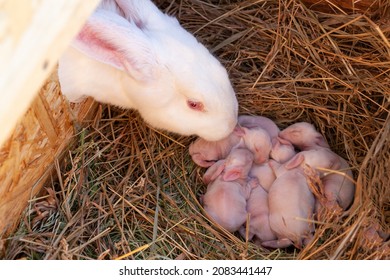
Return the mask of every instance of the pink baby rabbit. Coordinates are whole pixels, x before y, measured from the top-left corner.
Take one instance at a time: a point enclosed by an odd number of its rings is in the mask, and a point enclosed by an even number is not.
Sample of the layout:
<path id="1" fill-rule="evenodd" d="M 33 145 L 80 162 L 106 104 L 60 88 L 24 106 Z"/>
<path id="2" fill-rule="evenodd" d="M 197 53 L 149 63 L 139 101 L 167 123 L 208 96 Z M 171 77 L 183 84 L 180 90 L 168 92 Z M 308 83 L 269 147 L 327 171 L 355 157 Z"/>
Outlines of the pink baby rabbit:
<path id="1" fill-rule="evenodd" d="M 300 248 L 308 243 L 312 237 L 312 233 L 314 230 L 313 224 L 309 221 L 313 218 L 315 199 L 308 185 L 302 169 L 299 165 L 287 169 L 285 165 L 282 165 L 271 159 L 270 164 L 276 174 L 276 178 L 269 191 L 269 209 L 270 213 L 269 218 L 271 228 L 278 238 L 278 240 L 266 241 L 261 244 L 266 247 L 277 248 L 287 247 L 291 245 Z"/>
<path id="2" fill-rule="evenodd" d="M 249 226 L 243 226 L 239 229 L 241 236 L 246 237 L 246 228 L 248 227 L 248 240 L 256 239 L 255 240 L 256 243 L 260 244 L 265 241 L 276 240 L 277 237 L 271 229 L 269 219 L 269 215 L 268 194 L 266 190 L 260 185 L 253 188 L 247 201 L 247 211 L 250 215 Z"/>
<path id="3" fill-rule="evenodd" d="M 270 157 L 280 163 L 283 163 L 292 158 L 296 154 L 294 148 L 290 142 L 286 140 L 282 139 L 278 137 L 274 137 L 272 143 L 272 148 L 270 153 Z M 276 178 L 274 173 L 267 160 L 267 162 L 260 164 L 253 164 L 249 174 L 250 177 L 253 177 L 258 179 L 260 185 L 268 192 L 272 184 Z"/>
<path id="4" fill-rule="evenodd" d="M 241 126 L 249 128 L 261 127 L 261 128 L 266 130 L 269 133 L 271 140 L 275 137 L 277 136 L 280 131 L 280 130 L 274 122 L 270 119 L 266 117 L 260 116 L 240 115 L 238 118 L 238 122 Z"/>
<path id="5" fill-rule="evenodd" d="M 269 164 L 269 162 L 264 162 L 266 163 L 258 164 L 253 164 L 249 174 L 249 177 L 256 178 L 261 186 L 268 192 L 271 186 L 275 180 L 276 178 L 274 172 Z"/>
<path id="6" fill-rule="evenodd" d="M 270 153 L 270 157 L 280 163 L 283 163 L 287 161 L 293 157 L 296 153 L 293 145 L 289 141 L 279 137 L 276 137 L 272 139 L 272 148 Z"/>
<path id="7" fill-rule="evenodd" d="M 249 128 L 243 127 L 241 129 L 243 142 L 245 147 L 251 151 L 254 155 L 254 163 L 261 164 L 268 161 L 269 157 L 272 147 L 271 139 L 269 133 L 264 129 L 260 127 Z"/>
<path id="8" fill-rule="evenodd" d="M 238 147 L 231 150 L 230 154 L 226 159 L 225 169 L 224 170 L 223 179 L 226 181 L 242 180 L 246 180 L 253 164 L 254 156 L 247 148 L 242 148 Z"/>
<path id="9" fill-rule="evenodd" d="M 268 160 L 272 145 L 269 135 L 264 129 L 257 127 L 249 129 L 250 128 L 236 126 L 233 132 L 227 137 L 218 141 L 208 141 L 201 138 L 196 139 L 189 147 L 189 152 L 194 162 L 200 166 L 205 167 L 209 167 L 217 161 L 226 157 L 234 147 L 247 147 L 254 155 L 254 162 L 259 164 Z"/>
<path id="10" fill-rule="evenodd" d="M 334 206 L 338 205 L 345 210 L 349 207 L 353 200 L 355 189 L 355 184 L 351 181 L 352 173 L 347 162 L 342 158 L 327 148 L 320 148 L 313 150 L 303 151 L 299 153 L 286 164 L 286 168 L 294 167 L 298 164 L 306 164 L 315 169 L 319 169 L 318 171 L 322 180 L 324 189 L 324 193 L 328 203 L 327 202 L 328 207 Z M 338 172 L 333 174 L 331 170 L 340 170 L 341 174 Z M 316 205 L 317 209 L 321 205 Z"/>
<path id="11" fill-rule="evenodd" d="M 338 203 L 344 210 L 349 207 L 352 202 L 355 191 L 355 185 L 351 180 L 353 175 L 347 162 L 342 158 L 329 149 L 330 148 L 324 137 L 320 133 L 315 130 L 314 126 L 308 123 L 302 122 L 291 125 L 279 133 L 280 137 L 289 141 L 304 152 L 299 153 L 292 161 L 297 163 L 299 159 L 314 168 L 322 168 L 334 170 L 339 170 L 346 175 L 329 172 L 325 177 L 323 172 L 321 173 L 324 190 L 329 205 Z M 318 209 L 318 204 L 316 208 Z"/>
<path id="12" fill-rule="evenodd" d="M 205 173 L 204 181 L 209 183 L 206 192 L 202 198 L 202 202 L 205 210 L 217 223 L 230 232 L 234 232 L 238 230 L 246 220 L 247 214 L 247 202 L 252 188 L 257 186 L 258 182 L 254 179 L 248 179 L 248 175 L 253 159 L 252 154 L 246 149 L 237 148 L 233 150 L 227 159 L 220 162 L 216 163 L 217 167 Z"/>
<path id="13" fill-rule="evenodd" d="M 91 96 L 100 102 L 138 110 L 144 120 L 152 126 L 185 135 L 197 135 L 205 139 L 214 141 L 222 139 L 231 133 L 237 122 L 238 103 L 225 69 L 215 57 L 187 31 L 182 28 L 176 19 L 163 13 L 149 0 L 104 0 L 92 15 L 60 60 L 58 73 L 62 92 L 72 102 L 78 102 L 85 96 Z"/>
<path id="14" fill-rule="evenodd" d="M 230 135 L 218 141 L 208 141 L 202 138 L 197 138 L 194 142 L 190 144 L 189 149 L 189 153 L 196 164 L 202 167 L 209 167 L 213 165 L 218 160 L 226 158 L 234 146 L 238 145 L 242 137 L 236 133 L 236 128 Z"/>
<path id="15" fill-rule="evenodd" d="M 283 130 L 279 134 L 280 138 L 287 140 L 293 144 L 293 145 L 301 150 L 308 150 L 316 148 L 330 148 L 324 137 L 318 132 L 316 130 L 313 125 L 306 122 L 300 122 L 289 126 Z"/>

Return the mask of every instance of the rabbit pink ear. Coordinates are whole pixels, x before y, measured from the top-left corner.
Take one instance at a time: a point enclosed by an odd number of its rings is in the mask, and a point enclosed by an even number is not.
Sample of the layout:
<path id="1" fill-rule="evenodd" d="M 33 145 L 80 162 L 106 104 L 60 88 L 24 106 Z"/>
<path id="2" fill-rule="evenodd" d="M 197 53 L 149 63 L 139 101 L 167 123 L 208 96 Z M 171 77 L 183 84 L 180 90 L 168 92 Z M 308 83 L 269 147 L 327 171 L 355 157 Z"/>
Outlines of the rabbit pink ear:
<path id="1" fill-rule="evenodd" d="M 241 137 L 245 136 L 246 132 L 246 130 L 244 129 L 245 128 L 239 125 L 236 125 L 233 131 L 235 134 L 236 135 L 240 137 Z"/>
<path id="2" fill-rule="evenodd" d="M 208 184 L 216 179 L 223 171 L 225 167 L 225 160 L 219 160 L 219 161 L 210 166 L 207 170 L 203 176 L 203 182 L 206 184 Z"/>
<path id="3" fill-rule="evenodd" d="M 153 78 L 157 63 L 156 56 L 153 52 L 150 42 L 147 37 L 143 32 L 135 23 L 127 21 L 126 19 L 115 13 L 101 9 L 97 9 L 84 26 L 72 44 L 72 46 L 91 58 L 103 63 L 110 65 L 120 70 L 125 71 L 133 78 L 140 81 L 147 81 Z"/>
<path id="4" fill-rule="evenodd" d="M 319 135 L 315 137 L 315 141 L 314 141 L 316 145 L 323 147 L 328 148 L 329 146 L 325 139 L 322 135 Z"/>
<path id="5" fill-rule="evenodd" d="M 227 182 L 236 180 L 241 177 L 242 172 L 242 168 L 239 168 L 235 167 L 233 168 L 225 169 L 225 172 L 223 176 L 223 180 L 227 181 Z"/>
<path id="6" fill-rule="evenodd" d="M 271 142 L 272 144 L 272 149 L 275 149 L 279 147 L 281 143 L 280 139 L 282 138 L 277 137 L 275 138 L 273 138 Z"/>
<path id="7" fill-rule="evenodd" d="M 278 142 L 281 144 L 286 145 L 293 146 L 290 141 L 287 140 L 280 137 L 277 137 Z"/>
<path id="8" fill-rule="evenodd" d="M 194 154 L 190 157 L 192 157 L 192 159 L 198 166 L 207 168 L 215 164 L 215 161 L 207 160 L 205 160 L 203 155 L 199 154 Z"/>
<path id="9" fill-rule="evenodd" d="M 291 160 L 287 162 L 285 166 L 287 170 L 288 169 L 292 169 L 298 167 L 304 160 L 304 156 L 300 153 L 298 153 L 298 154 L 294 156 Z"/>
<path id="10" fill-rule="evenodd" d="M 276 161 L 271 159 L 271 160 L 268 161 L 268 164 L 269 166 L 272 170 L 274 174 L 277 174 L 277 172 L 279 168 L 282 165 Z"/>

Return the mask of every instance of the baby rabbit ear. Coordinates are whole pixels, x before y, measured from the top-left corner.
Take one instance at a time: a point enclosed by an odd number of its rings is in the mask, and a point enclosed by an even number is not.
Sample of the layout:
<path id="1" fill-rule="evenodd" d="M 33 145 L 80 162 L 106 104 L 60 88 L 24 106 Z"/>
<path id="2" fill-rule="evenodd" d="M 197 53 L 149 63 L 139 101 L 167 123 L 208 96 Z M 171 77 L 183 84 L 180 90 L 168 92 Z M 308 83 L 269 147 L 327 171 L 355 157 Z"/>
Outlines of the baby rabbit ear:
<path id="1" fill-rule="evenodd" d="M 213 181 L 224 171 L 225 167 L 226 160 L 220 160 L 208 168 L 203 177 L 203 181 L 206 185 L 212 182 Z"/>
<path id="2" fill-rule="evenodd" d="M 295 155 L 292 159 L 287 162 L 285 166 L 287 170 L 288 169 L 292 169 L 298 167 L 304 160 L 304 156 L 302 154 L 298 153 L 299 154 Z"/>
<path id="3" fill-rule="evenodd" d="M 321 135 L 319 135 L 315 137 L 314 143 L 319 146 L 327 148 L 329 148 L 329 146 L 327 142 L 323 136 Z"/>
<path id="4" fill-rule="evenodd" d="M 271 160 L 268 161 L 268 164 L 269 166 L 272 170 L 275 175 L 277 173 L 277 171 L 281 165 L 281 164 L 276 161 L 271 159 Z"/>
<path id="5" fill-rule="evenodd" d="M 156 57 L 152 50 L 150 42 L 147 37 L 143 32 L 134 22 L 130 22 L 116 13 L 101 9 L 97 9 L 84 26 L 76 38 L 71 45 L 91 58 L 98 61 L 112 66 L 120 70 L 125 71 L 132 77 L 137 80 L 146 82 L 154 78 L 157 62 Z"/>
<path id="6" fill-rule="evenodd" d="M 278 136 L 277 138 L 276 138 L 279 143 L 285 145 L 293 146 L 290 141 L 289 141 Z"/>
<path id="7" fill-rule="evenodd" d="M 271 142 L 272 144 L 272 149 L 275 149 L 280 147 L 281 143 L 282 142 L 278 139 L 282 139 L 278 137 L 279 138 L 273 138 Z"/>
<path id="8" fill-rule="evenodd" d="M 233 181 L 239 179 L 243 172 L 243 168 L 239 167 L 234 167 L 226 169 L 225 168 L 225 173 L 223 175 L 223 180 L 228 181 L 226 182 Z"/>

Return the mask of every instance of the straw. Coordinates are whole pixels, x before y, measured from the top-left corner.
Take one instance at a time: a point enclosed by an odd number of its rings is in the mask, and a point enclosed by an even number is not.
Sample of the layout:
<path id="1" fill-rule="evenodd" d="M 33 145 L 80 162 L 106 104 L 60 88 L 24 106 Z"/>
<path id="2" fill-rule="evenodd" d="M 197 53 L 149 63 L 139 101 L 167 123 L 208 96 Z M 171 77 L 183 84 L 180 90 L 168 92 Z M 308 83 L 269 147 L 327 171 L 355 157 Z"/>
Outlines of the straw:
<path id="1" fill-rule="evenodd" d="M 309 121 L 325 136 L 333 150 L 349 162 L 357 187 L 354 205 L 348 211 L 326 213 L 315 223 L 316 231 L 313 241 L 301 251 L 293 248 L 276 250 L 262 248 L 234 233 L 230 233 L 208 220 L 198 198 L 207 189 L 200 179 L 205 170 L 192 163 L 187 147 L 195 137 L 184 137 L 151 128 L 143 122 L 137 113 L 104 105 L 102 113 L 78 137 L 77 144 L 56 167 L 57 171 L 40 196 L 32 200 L 16 232 L 8 238 L 4 258 L 11 259 L 293 259 L 390 259 L 388 235 L 390 222 L 390 120 L 390 21 L 386 16 L 390 3 L 384 2 L 380 10 L 372 14 L 335 14 L 310 10 L 297 0 L 259 1 L 252 0 L 236 1 L 187 0 L 167 1 L 155 1 L 170 14 L 177 16 L 184 27 L 191 32 L 217 56 L 227 69 L 237 94 L 242 114 L 262 115 L 271 118 L 282 128 L 298 121 Z"/>

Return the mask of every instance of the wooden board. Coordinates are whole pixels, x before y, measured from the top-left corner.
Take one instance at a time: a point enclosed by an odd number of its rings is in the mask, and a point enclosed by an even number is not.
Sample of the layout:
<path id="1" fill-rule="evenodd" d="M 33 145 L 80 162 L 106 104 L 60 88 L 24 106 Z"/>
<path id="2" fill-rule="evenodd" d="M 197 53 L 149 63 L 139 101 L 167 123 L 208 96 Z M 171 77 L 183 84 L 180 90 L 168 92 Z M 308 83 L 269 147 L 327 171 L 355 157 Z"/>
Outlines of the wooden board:
<path id="1" fill-rule="evenodd" d="M 0 94 L 0 147 L 10 135 L 16 124 L 29 107 L 37 92 L 56 65 L 60 56 L 97 5 L 99 0 L 84 1 L 80 0 L 38 0 L 34 1 L 16 0 L 1 0 L 0 5 Z"/>
<path id="2" fill-rule="evenodd" d="M 14 227 L 19 221 L 21 212 L 26 208 L 28 202 L 40 189 L 52 171 L 54 162 L 63 152 L 67 151 L 74 135 L 74 129 L 69 105 L 61 94 L 56 73 L 57 60 L 97 5 L 100 0 L 37 0 L 33 1 L 17 0 L 0 0 L 0 184 L 0 238 L 12 231 Z M 83 120 L 95 111 L 97 106 L 91 99 L 77 105 L 73 114 L 79 120 Z M 50 73 L 54 74 L 47 80 Z"/>
<path id="3" fill-rule="evenodd" d="M 76 105 L 71 111 L 69 104 L 61 94 L 56 73 L 54 73 L 40 90 L 38 95 L 24 116 L 18 123 L 12 135 L 4 144 L 0 151 L 0 237 L 9 234 L 19 222 L 19 218 L 23 210 L 25 210 L 29 200 L 36 195 L 52 173 L 55 160 L 61 158 L 61 154 L 68 151 L 74 139 L 74 115 L 78 123 L 91 118 L 96 111 L 98 104 L 91 99 Z"/>

